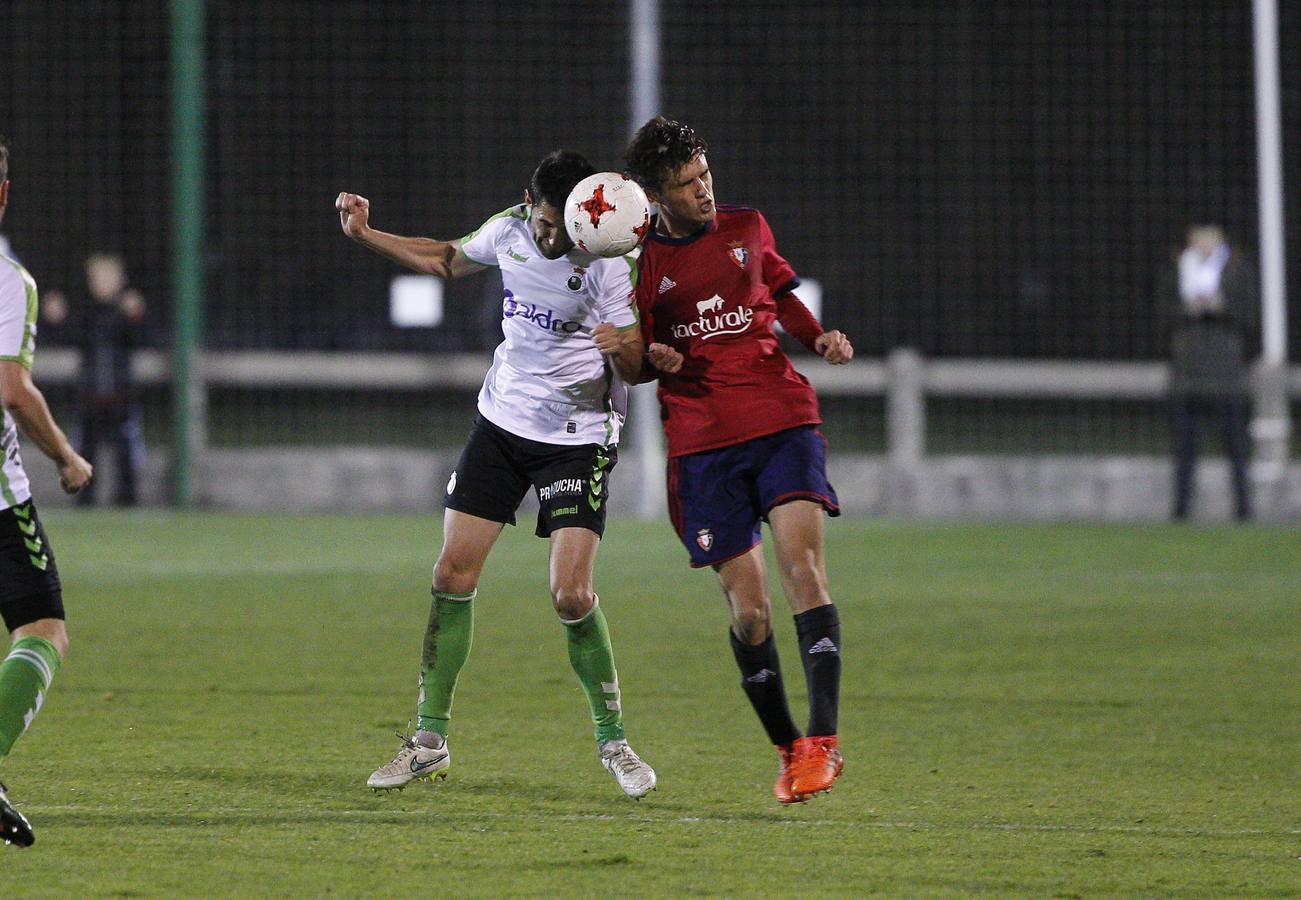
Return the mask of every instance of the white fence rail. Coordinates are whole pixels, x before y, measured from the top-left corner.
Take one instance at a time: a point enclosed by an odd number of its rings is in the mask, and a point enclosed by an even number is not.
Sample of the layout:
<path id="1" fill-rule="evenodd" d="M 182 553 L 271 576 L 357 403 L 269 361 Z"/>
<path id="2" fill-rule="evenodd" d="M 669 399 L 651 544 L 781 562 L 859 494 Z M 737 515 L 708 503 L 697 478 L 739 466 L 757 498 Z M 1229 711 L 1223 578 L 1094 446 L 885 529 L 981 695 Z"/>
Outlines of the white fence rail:
<path id="1" fill-rule="evenodd" d="M 478 388 L 491 361 L 488 353 L 326 352 L 220 351 L 203 353 L 202 366 L 206 382 L 216 386 L 256 388 L 429 389 Z M 1090 360 L 918 359 L 924 369 L 924 392 L 940 396 L 1106 398 L 1152 399 L 1162 396 L 1168 382 L 1164 363 Z M 811 366 L 806 356 L 795 361 L 823 395 L 886 396 L 892 379 L 890 360 L 859 360 L 842 367 Z M 49 383 L 68 383 L 77 379 L 79 351 L 63 348 L 47 348 L 37 354 L 37 379 Z M 167 382 L 170 368 L 166 351 L 140 350 L 133 355 L 133 372 L 139 384 L 156 385 Z M 1301 396 L 1301 366 L 1293 366 L 1288 373 L 1289 393 Z M 894 357 L 897 366 L 908 351 L 897 351 Z"/>
<path id="2" fill-rule="evenodd" d="M 795 360 L 822 396 L 885 396 L 888 402 L 887 419 L 890 447 L 924 445 L 924 436 L 906 433 L 925 424 L 912 421 L 927 397 L 1097 399 L 1156 400 L 1165 395 L 1169 380 L 1165 363 L 1079 360 L 925 359 L 911 350 L 897 350 L 886 360 L 859 360 L 844 366 L 811 365 L 807 358 Z M 197 361 L 200 378 L 207 386 L 255 389 L 424 390 L 477 390 L 490 363 L 490 355 L 477 353 L 426 354 L 422 353 L 221 351 L 202 353 Z M 37 353 L 37 383 L 71 383 L 77 378 L 79 351 L 53 347 Z M 139 385 L 166 384 L 170 367 L 166 352 L 142 349 L 133 356 L 133 371 Z M 1301 398 L 1301 365 L 1287 370 L 1288 395 Z"/>

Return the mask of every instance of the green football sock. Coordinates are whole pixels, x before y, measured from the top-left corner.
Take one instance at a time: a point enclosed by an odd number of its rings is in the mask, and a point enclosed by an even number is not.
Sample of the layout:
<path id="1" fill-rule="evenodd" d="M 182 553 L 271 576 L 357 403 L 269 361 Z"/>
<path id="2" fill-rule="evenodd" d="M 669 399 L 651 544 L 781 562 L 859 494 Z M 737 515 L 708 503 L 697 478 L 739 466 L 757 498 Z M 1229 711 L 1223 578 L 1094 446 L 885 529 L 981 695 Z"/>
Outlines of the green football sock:
<path id="1" fill-rule="evenodd" d="M 12 644 L 9 654 L 0 664 L 0 762 L 4 759 L 43 705 L 45 695 L 60 665 L 60 658 L 53 644 L 43 638 L 31 636 L 19 639 Z"/>
<path id="2" fill-rule="evenodd" d="M 447 737 L 454 692 L 460 672 L 470 653 L 473 634 L 473 601 L 477 593 L 457 594 L 434 591 L 429 620 L 423 645 L 417 729 L 421 731 L 432 731 Z"/>
<path id="3" fill-rule="evenodd" d="M 596 599 L 590 612 L 580 620 L 564 622 L 568 635 L 568 650 L 571 664 L 588 699 L 595 728 L 595 737 L 598 742 L 624 739 L 619 688 L 607 623 Z"/>

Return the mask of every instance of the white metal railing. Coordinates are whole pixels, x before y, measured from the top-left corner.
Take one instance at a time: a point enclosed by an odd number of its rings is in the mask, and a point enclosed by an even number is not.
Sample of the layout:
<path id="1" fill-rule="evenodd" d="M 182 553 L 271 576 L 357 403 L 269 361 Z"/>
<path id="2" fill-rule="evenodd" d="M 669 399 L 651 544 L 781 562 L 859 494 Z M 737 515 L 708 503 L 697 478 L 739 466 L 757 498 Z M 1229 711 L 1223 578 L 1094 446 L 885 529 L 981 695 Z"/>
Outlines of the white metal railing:
<path id="1" fill-rule="evenodd" d="M 1160 362 L 987 359 L 925 359 L 904 349 L 886 359 L 857 360 L 845 366 L 814 365 L 804 356 L 795 363 L 823 396 L 890 396 L 892 385 L 901 378 L 916 380 L 918 388 L 927 396 L 1092 399 L 1160 399 L 1168 386 L 1168 366 Z M 488 353 L 332 352 L 218 351 L 202 353 L 199 363 L 205 382 L 211 386 L 259 389 L 290 388 L 403 390 L 478 389 L 492 358 Z M 79 351 L 63 348 L 47 348 L 37 352 L 35 374 L 38 383 L 58 384 L 75 382 L 79 368 Z M 133 373 L 138 385 L 155 386 L 169 381 L 169 355 L 163 350 L 139 350 L 133 356 Z M 1287 374 L 1288 394 L 1301 397 L 1301 366 L 1291 366 Z"/>
<path id="2" fill-rule="evenodd" d="M 886 360 L 866 359 L 835 367 L 811 364 L 806 356 L 794 360 L 822 396 L 886 396 L 903 370 L 920 367 L 920 387 L 926 395 L 960 397 L 1119 399 L 1159 399 L 1168 387 L 1168 366 L 1160 362 L 988 359 L 926 359 L 901 349 Z M 391 389 L 395 390 L 478 389 L 492 358 L 489 353 L 332 352 L 217 351 L 202 353 L 201 366 L 205 381 L 212 386 L 254 388 Z M 38 383 L 71 383 L 79 372 L 79 351 L 63 348 L 46 348 L 37 352 L 35 373 Z M 168 353 L 158 350 L 138 350 L 133 355 L 133 373 L 138 384 L 151 386 L 169 381 Z M 1301 366 L 1290 366 L 1287 375 L 1288 394 L 1301 397 Z"/>
<path id="3" fill-rule="evenodd" d="M 900 463 L 921 456 L 925 445 L 925 398 L 930 397 L 976 397 L 1155 400 L 1163 397 L 1168 385 L 1168 366 L 1160 362 L 982 359 L 925 359 L 913 351 L 901 348 L 885 359 L 857 360 L 845 366 L 830 367 L 797 357 L 797 364 L 822 396 L 883 396 L 887 398 L 887 434 L 891 457 Z M 359 390 L 477 390 L 490 363 L 489 353 L 459 353 L 218 351 L 201 353 L 196 359 L 197 377 L 206 386 L 273 390 L 280 388 Z M 35 373 L 38 383 L 71 383 L 78 377 L 79 351 L 51 348 L 37 353 Z M 162 350 L 140 350 L 133 355 L 133 371 L 139 385 L 165 384 L 169 377 L 168 355 Z M 1301 365 L 1287 370 L 1287 391 L 1292 397 L 1301 396 Z"/>

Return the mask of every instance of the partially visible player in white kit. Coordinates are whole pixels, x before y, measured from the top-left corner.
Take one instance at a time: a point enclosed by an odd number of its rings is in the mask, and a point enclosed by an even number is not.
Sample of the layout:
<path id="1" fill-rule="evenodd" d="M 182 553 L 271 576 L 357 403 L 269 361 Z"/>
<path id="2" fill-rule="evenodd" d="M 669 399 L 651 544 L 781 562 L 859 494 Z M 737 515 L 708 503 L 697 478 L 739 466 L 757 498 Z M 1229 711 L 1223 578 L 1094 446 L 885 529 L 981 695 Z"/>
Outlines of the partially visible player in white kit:
<path id="1" fill-rule="evenodd" d="M 549 539 L 551 602 L 566 628 L 570 661 L 589 701 L 600 760 L 626 794 L 637 799 L 656 787 L 656 773 L 629 748 L 623 729 L 620 691 L 607 624 L 593 588 L 594 562 L 604 526 L 610 474 L 627 405 L 626 381 L 641 368 L 643 348 L 633 297 L 630 260 L 598 258 L 575 250 L 561 216 L 573 185 L 595 170 L 580 154 L 557 150 L 542 160 L 533 174 L 523 204 L 504 210 L 467 236 L 451 241 L 388 234 L 368 227 L 369 201 L 353 193 L 340 193 L 335 203 L 345 235 L 387 258 L 422 273 L 451 279 L 499 266 L 504 286 L 503 337 L 478 397 L 478 414 L 446 490 L 443 546 L 433 571 L 433 597 L 422 657 L 417 729 L 392 761 L 372 773 L 367 784 L 376 789 L 401 788 L 417 778 L 445 778 L 451 761 L 447 742 L 454 688 L 471 646 L 474 602 L 483 565 L 505 523 L 515 524 L 515 512 L 531 486 L 540 502 L 535 534 Z"/>
<path id="2" fill-rule="evenodd" d="M 36 510 L 19 451 L 19 430 L 58 465 L 62 488 L 74 494 L 90 482 L 93 467 L 75 451 L 53 418 L 43 396 L 32 380 L 38 302 L 37 283 L 16 261 L 0 256 L 0 449 L 0 617 L 13 638 L 8 654 L 0 660 L 0 764 L 40 710 L 68 647 L 61 583 L 54 556 Z M 8 799 L 5 786 L 0 783 L 0 841 L 23 848 L 36 840 L 30 824 Z M 4 217 L 10 196 L 8 144 L 0 137 L 0 220 Z"/>

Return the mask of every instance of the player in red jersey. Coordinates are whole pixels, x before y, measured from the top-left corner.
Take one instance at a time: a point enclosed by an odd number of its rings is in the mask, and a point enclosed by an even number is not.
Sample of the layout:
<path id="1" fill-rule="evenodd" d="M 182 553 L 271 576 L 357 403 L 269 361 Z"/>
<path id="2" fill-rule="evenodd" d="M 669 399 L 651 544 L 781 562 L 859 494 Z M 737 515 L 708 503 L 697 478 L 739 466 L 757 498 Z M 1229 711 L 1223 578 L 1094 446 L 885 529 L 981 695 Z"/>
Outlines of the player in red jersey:
<path id="1" fill-rule="evenodd" d="M 687 126 L 659 115 L 640 128 L 626 153 L 626 168 L 660 210 L 640 256 L 636 295 L 647 353 L 642 380 L 659 379 L 658 393 L 669 450 L 668 490 L 671 520 L 696 567 L 711 566 L 717 573 L 731 613 L 730 643 L 742 675 L 742 685 L 782 761 L 774 792 L 782 803 L 799 802 L 831 787 L 843 767 L 837 733 L 840 657 L 840 618 L 828 592 L 823 550 L 823 514 L 839 515 L 838 501 L 825 473 L 825 442 L 817 428 L 821 421 L 816 394 L 778 345 L 774 322 L 831 365 L 850 361 L 853 347 L 841 331 L 826 331 L 793 292 L 800 282 L 791 266 L 779 254 L 766 220 L 756 209 L 716 206 L 704 142 Z M 803 736 L 790 717 L 773 633 L 761 534 L 763 520 L 771 527 L 781 582 L 794 616 L 809 696 L 809 727 Z"/>

